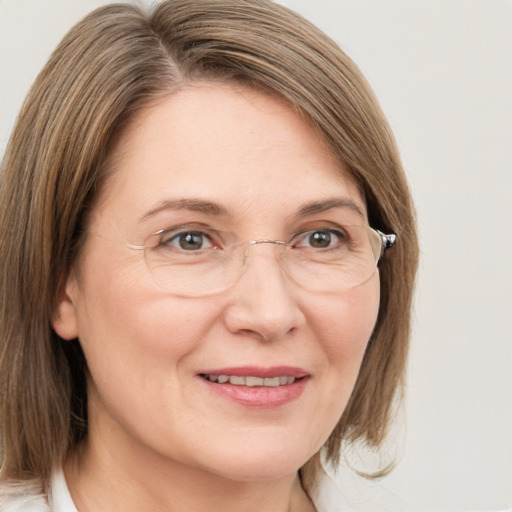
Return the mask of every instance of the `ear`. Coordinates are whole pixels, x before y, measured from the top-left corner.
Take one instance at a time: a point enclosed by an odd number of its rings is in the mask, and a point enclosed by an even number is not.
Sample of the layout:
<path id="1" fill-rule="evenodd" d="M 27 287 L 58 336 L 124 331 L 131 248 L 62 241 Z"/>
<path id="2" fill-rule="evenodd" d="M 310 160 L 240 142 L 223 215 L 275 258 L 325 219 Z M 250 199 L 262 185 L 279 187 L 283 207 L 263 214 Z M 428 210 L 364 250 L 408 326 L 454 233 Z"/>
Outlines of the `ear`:
<path id="1" fill-rule="evenodd" d="M 59 293 L 54 312 L 51 321 L 52 326 L 56 333 L 62 338 L 68 340 L 74 339 L 78 337 L 78 327 L 76 307 L 73 301 L 74 291 L 76 291 L 76 281 L 71 275 L 66 281 L 65 285 Z"/>

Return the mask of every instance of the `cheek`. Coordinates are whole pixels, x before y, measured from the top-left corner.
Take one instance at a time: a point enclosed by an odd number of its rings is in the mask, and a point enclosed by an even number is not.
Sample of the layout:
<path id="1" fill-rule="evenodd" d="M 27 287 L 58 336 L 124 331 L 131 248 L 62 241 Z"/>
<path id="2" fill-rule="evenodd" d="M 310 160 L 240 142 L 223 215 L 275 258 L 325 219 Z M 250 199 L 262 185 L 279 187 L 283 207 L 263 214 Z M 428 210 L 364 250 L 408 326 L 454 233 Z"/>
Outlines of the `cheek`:
<path id="1" fill-rule="evenodd" d="M 378 275 L 377 275 L 362 286 L 353 289 L 322 303 L 317 311 L 315 322 L 321 332 L 325 350 L 331 361 L 338 361 L 348 363 L 353 361 L 359 364 L 364 352 L 375 325 L 378 316 L 380 291 Z"/>
<path id="2" fill-rule="evenodd" d="M 156 427 L 161 421 L 154 411 L 166 411 L 168 403 L 182 403 L 183 394 L 188 390 L 184 385 L 195 353 L 201 346 L 209 330 L 213 314 L 208 307 L 199 307 L 198 301 L 171 299 L 150 293 L 144 294 L 141 289 L 134 296 L 105 285 L 98 294 L 89 294 L 85 315 L 81 315 L 80 338 L 90 373 L 91 415 L 103 414 L 108 411 L 107 417 L 111 417 L 128 430 L 136 429 L 141 437 L 146 428 L 153 428 L 163 436 L 166 430 L 159 431 Z M 129 419 L 134 410 L 142 419 L 137 423 Z M 168 428 L 176 418 L 171 414 L 165 417 Z"/>
<path id="3" fill-rule="evenodd" d="M 363 285 L 336 296 L 332 295 L 316 302 L 315 310 L 310 309 L 309 325 L 316 333 L 315 340 L 317 348 L 317 372 L 318 378 L 314 380 L 315 409 L 311 417 L 315 419 L 308 426 L 317 433 L 310 446 L 313 451 L 323 445 L 337 424 L 347 405 L 357 380 L 365 351 L 376 322 L 379 306 L 379 281 L 377 276 Z"/>
<path id="4" fill-rule="evenodd" d="M 322 382 L 323 389 L 325 390 L 323 407 L 325 411 L 330 411 L 329 415 L 330 419 L 327 423 L 331 425 L 332 429 L 345 409 L 356 382 L 367 345 L 374 328 L 378 314 L 380 289 L 378 275 L 362 286 L 355 288 L 335 297 L 331 297 L 320 305 L 314 320 L 322 350 L 324 367 L 328 369 Z"/>
<path id="5" fill-rule="evenodd" d="M 83 345 L 90 346 L 92 350 L 111 353 L 130 355 L 142 362 L 152 360 L 156 363 L 162 362 L 162 357 L 182 358 L 192 351 L 204 336 L 212 321 L 213 314 L 193 301 L 173 299 L 152 294 L 143 294 L 140 290 L 134 295 L 110 288 L 106 290 L 99 290 L 98 294 L 90 294 L 83 310 L 84 314 L 79 315 L 79 337 Z"/>
<path id="6" fill-rule="evenodd" d="M 130 389 L 137 385 L 143 391 L 157 374 L 165 374 L 170 384 L 177 378 L 180 372 L 185 371 L 187 358 L 201 343 L 215 318 L 214 307 L 199 300 L 172 298 L 156 289 L 153 282 L 136 276 L 135 272 L 119 271 L 120 264 L 115 273 L 106 268 L 100 267 L 100 262 L 95 266 L 91 264 L 88 268 L 96 270 L 82 273 L 84 277 L 76 294 L 75 301 L 77 313 L 79 339 L 84 351 L 92 379 L 100 389 L 108 393 L 116 389 Z"/>

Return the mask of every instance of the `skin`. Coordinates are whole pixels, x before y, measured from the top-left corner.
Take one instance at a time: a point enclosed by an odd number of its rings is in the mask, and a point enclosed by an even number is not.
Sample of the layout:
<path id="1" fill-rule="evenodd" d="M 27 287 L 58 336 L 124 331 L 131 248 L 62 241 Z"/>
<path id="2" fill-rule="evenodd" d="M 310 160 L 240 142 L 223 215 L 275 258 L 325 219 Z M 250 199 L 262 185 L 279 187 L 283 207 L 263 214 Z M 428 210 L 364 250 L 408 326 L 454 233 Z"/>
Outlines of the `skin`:
<path id="1" fill-rule="evenodd" d="M 336 197 L 351 201 L 366 216 L 365 204 L 353 180 L 329 152 L 313 127 L 277 97 L 237 86 L 214 83 L 190 84 L 152 107 L 142 111 L 118 137 L 111 153 L 111 174 L 99 196 L 90 220 L 89 235 L 56 309 L 53 327 L 65 339 L 79 338 L 88 362 L 90 423 L 88 441 L 66 461 L 65 472 L 72 497 L 80 511 L 262 511 L 274 512 L 315 510 L 297 480 L 297 470 L 324 444 L 348 402 L 380 305 L 378 272 L 362 285 L 338 294 L 306 291 L 284 275 L 275 257 L 275 246 L 264 244 L 252 247 L 249 265 L 236 284 L 221 293 L 199 298 L 177 297 L 156 285 L 139 251 L 130 250 L 125 244 L 136 243 L 177 219 L 212 224 L 240 234 L 243 240 L 283 238 L 309 224 L 329 221 L 336 208 L 297 219 L 297 210 L 304 204 Z M 198 374 L 201 370 L 249 365 L 264 367 L 286 365 L 306 369 L 309 375 L 301 396 L 276 408 L 249 407 L 215 394 Z M 213 216 L 207 212 L 164 210 L 145 218 L 161 201 L 192 198 L 213 202 L 230 211 L 230 215 Z"/>

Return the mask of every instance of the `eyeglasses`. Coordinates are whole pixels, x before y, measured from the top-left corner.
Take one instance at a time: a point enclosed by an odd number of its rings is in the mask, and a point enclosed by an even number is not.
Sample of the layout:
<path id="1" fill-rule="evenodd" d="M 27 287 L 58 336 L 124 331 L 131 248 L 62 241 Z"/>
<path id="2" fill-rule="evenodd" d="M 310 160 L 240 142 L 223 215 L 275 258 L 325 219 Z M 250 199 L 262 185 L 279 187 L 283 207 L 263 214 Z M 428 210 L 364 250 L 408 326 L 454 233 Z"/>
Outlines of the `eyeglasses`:
<path id="1" fill-rule="evenodd" d="M 386 251 L 395 244 L 396 235 L 383 233 L 366 225 L 352 225 L 333 228 L 306 230 L 293 234 L 289 241 L 262 239 L 239 242 L 233 233 L 201 227 L 195 225 L 157 231 L 148 237 L 144 245 L 127 244 L 130 249 L 143 252 L 148 269 L 156 283 L 174 295 L 189 297 L 200 297 L 222 292 L 234 285 L 254 258 L 263 257 L 262 253 L 257 256 L 257 247 L 270 243 L 274 249 L 274 257 L 284 274 L 301 287 L 313 292 L 341 292 L 358 286 L 369 280 L 375 272 L 379 261 Z M 100 238 L 104 237 L 95 233 Z"/>

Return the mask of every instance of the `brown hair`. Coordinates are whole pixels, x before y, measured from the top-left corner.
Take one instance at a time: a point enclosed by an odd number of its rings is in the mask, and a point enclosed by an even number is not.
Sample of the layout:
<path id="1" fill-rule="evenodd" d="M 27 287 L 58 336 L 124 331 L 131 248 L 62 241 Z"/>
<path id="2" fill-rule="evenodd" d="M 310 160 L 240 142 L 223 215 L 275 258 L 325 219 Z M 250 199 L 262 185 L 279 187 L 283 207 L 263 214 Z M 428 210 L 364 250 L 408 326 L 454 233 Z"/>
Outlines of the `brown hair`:
<path id="1" fill-rule="evenodd" d="M 312 120 L 338 159 L 348 168 L 365 194 L 371 226 L 398 235 L 398 243 L 380 264 L 381 294 L 380 312 L 350 402 L 326 444 L 327 459 L 337 463 L 342 442 L 363 441 L 371 447 L 379 447 L 386 434 L 397 395 L 402 390 L 410 329 L 410 311 L 418 253 L 413 207 L 392 134 L 371 90 L 353 62 L 323 33 L 292 11 L 266 0 L 168 0 L 156 6 L 149 14 L 131 5 L 117 4 L 97 9 L 67 33 L 36 80 L 21 110 L 2 164 L 0 187 L 0 386 L 1 477 L 23 479 L 36 475 L 46 481 L 51 471 L 87 433 L 87 400 L 84 373 L 85 361 L 77 341 L 67 342 L 57 336 L 50 324 L 58 293 L 79 251 L 84 220 L 107 170 L 106 160 L 113 135 L 140 109 L 187 83 L 199 80 L 237 81 L 259 89 L 269 90 L 289 101 L 303 116 Z"/>

